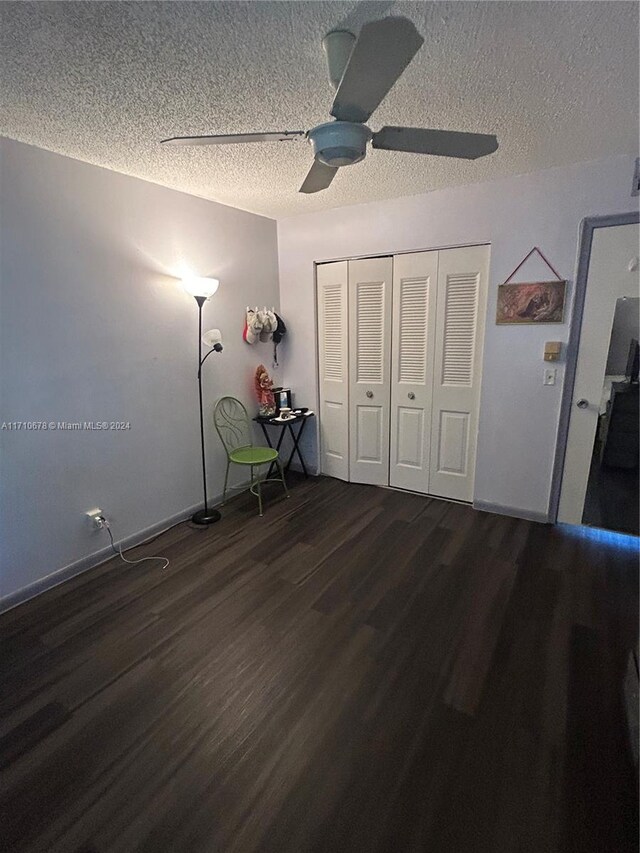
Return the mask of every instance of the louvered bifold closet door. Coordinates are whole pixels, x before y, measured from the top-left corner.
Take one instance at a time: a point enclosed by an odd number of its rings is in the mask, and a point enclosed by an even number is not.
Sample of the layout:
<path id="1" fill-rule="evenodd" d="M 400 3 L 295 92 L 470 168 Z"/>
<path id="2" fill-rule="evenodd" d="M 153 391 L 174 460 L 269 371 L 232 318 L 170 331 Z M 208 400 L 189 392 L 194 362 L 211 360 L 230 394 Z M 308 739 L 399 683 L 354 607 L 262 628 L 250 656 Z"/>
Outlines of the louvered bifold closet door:
<path id="1" fill-rule="evenodd" d="M 349 481 L 349 398 L 347 301 L 348 297 L 348 261 L 317 265 L 317 298 L 320 407 L 319 429 L 320 433 L 320 466 L 323 474 Z"/>
<path id="2" fill-rule="evenodd" d="M 393 299 L 391 393 L 390 485 L 427 494 L 429 490 L 429 467 L 431 436 L 432 384 L 435 341 L 436 300 L 438 270 L 438 251 L 396 255 L 393 261 Z"/>
<path id="3" fill-rule="evenodd" d="M 349 411 L 350 481 L 355 482 L 386 486 L 389 481 L 390 348 L 391 318 L 392 258 L 375 258 L 349 261 Z"/>
<path id="4" fill-rule="evenodd" d="M 431 494 L 464 501 L 472 501 L 480 389 L 482 351 L 489 257 L 489 246 L 477 246 L 443 250 L 439 252 L 436 334 L 433 388 L 432 427 L 429 490 Z"/>

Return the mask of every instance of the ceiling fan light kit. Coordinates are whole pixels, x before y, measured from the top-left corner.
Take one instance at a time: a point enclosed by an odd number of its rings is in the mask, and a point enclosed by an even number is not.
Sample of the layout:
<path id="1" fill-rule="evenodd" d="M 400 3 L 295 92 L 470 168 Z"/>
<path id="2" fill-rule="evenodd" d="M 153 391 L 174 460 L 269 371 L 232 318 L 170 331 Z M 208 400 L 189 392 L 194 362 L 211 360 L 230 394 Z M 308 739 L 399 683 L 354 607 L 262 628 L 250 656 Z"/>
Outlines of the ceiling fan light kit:
<path id="1" fill-rule="evenodd" d="M 336 167 L 351 165 L 360 161 L 365 157 L 367 144 L 373 136 L 371 130 L 364 124 L 341 121 L 334 121 L 320 125 L 309 131 L 307 135 L 312 145 L 315 158 L 329 166 Z"/>
<path id="2" fill-rule="evenodd" d="M 358 38 L 348 31 L 336 30 L 327 34 L 321 43 L 326 55 L 330 82 L 336 91 L 330 114 L 334 120 L 317 126 L 307 131 L 292 131 L 205 136 L 173 137 L 162 142 L 174 145 L 196 145 L 283 141 L 305 137 L 313 147 L 314 161 L 299 191 L 303 193 L 314 193 L 328 188 L 339 168 L 360 162 L 366 155 L 368 142 L 375 149 L 473 160 L 492 153 L 499 147 L 496 137 L 492 135 L 407 127 L 385 127 L 375 133 L 365 124 L 408 66 L 425 41 L 409 19 L 397 15 L 364 24 Z"/>

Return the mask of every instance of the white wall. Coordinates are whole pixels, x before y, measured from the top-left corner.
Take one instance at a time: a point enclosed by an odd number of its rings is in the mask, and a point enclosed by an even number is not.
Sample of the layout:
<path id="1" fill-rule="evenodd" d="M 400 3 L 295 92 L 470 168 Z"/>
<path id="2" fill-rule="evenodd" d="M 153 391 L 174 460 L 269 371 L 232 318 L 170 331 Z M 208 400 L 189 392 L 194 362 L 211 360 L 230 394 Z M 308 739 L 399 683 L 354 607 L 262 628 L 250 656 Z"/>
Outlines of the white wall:
<path id="1" fill-rule="evenodd" d="M 281 307 L 285 318 L 295 317 L 288 340 L 286 381 L 295 391 L 297 401 L 317 399 L 313 263 L 352 256 L 389 253 L 484 242 L 491 242 L 491 266 L 476 474 L 475 497 L 478 502 L 505 507 L 535 518 L 547 517 L 564 369 L 560 361 L 556 387 L 543 387 L 543 345 L 546 340 L 567 340 L 577 258 L 579 225 L 584 217 L 636 210 L 637 200 L 630 197 L 634 158 L 620 157 L 609 160 L 580 164 L 497 181 L 382 202 L 353 206 L 293 217 L 278 223 Z M 563 277 L 569 278 L 569 303 L 564 325 L 524 326 L 496 326 L 494 320 L 497 287 L 535 244 L 539 246 Z M 516 281 L 548 279 L 552 274 L 539 262 L 531 262 L 516 276 Z M 306 453 L 315 456 L 315 447 L 307 441 Z"/>
<path id="2" fill-rule="evenodd" d="M 197 400 L 197 305 L 175 278 L 184 262 L 196 273 L 220 278 L 219 292 L 204 306 L 204 328 L 221 327 L 226 348 L 205 364 L 205 393 L 208 406 L 222 393 L 234 393 L 255 407 L 251 383 L 257 363 L 271 364 L 271 345 L 247 346 L 240 337 L 246 304 L 278 304 L 276 222 L 8 140 L 1 140 L 0 421 L 130 421 L 131 429 L 122 432 L 0 431 L 1 489 L 0 493 L 1 595 L 5 597 L 105 548 L 105 533 L 91 532 L 83 512 L 98 505 L 110 515 L 116 539 L 123 539 L 197 505 L 202 498 Z M 209 486 L 213 495 L 220 493 L 225 460 L 217 436 L 208 428 Z"/>

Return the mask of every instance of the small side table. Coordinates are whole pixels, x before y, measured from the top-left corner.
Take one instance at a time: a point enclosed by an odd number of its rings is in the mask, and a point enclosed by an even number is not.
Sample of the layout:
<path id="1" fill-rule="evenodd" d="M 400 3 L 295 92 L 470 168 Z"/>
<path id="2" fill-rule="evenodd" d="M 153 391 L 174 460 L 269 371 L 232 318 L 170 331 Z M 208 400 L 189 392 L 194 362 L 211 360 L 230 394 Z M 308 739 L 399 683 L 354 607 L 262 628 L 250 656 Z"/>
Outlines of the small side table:
<path id="1" fill-rule="evenodd" d="M 252 419 L 260 425 L 269 447 L 273 448 L 274 446 L 271 441 L 267 426 L 281 427 L 280 434 L 275 448 L 279 453 L 286 431 L 290 434 L 293 444 L 292 450 L 284 466 L 285 473 L 289 471 L 294 455 L 298 457 L 304 474 L 307 479 L 309 477 L 299 444 L 306 425 L 306 421 L 314 416 L 314 412 L 307 412 L 284 421 L 280 421 L 275 418 L 267 418 L 258 416 Z M 267 473 L 268 479 L 271 475 L 274 464 L 273 462 Z M 293 428 L 295 424 L 299 425 L 296 433 Z"/>

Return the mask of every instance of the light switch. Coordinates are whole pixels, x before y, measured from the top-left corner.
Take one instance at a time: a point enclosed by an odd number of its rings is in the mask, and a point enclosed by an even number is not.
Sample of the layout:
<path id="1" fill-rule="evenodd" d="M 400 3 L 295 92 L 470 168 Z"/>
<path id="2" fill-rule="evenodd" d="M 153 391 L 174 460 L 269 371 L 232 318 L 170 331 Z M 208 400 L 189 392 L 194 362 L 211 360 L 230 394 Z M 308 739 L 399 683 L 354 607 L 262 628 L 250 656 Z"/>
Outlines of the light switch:
<path id="1" fill-rule="evenodd" d="M 544 353 L 544 361 L 555 361 L 559 360 L 560 355 L 562 347 L 562 343 L 557 341 L 553 342 L 545 342 Z"/>
<path id="2" fill-rule="evenodd" d="M 552 386 L 556 384 L 557 368 L 546 368 L 544 371 L 544 375 L 543 384 L 547 386 Z"/>

